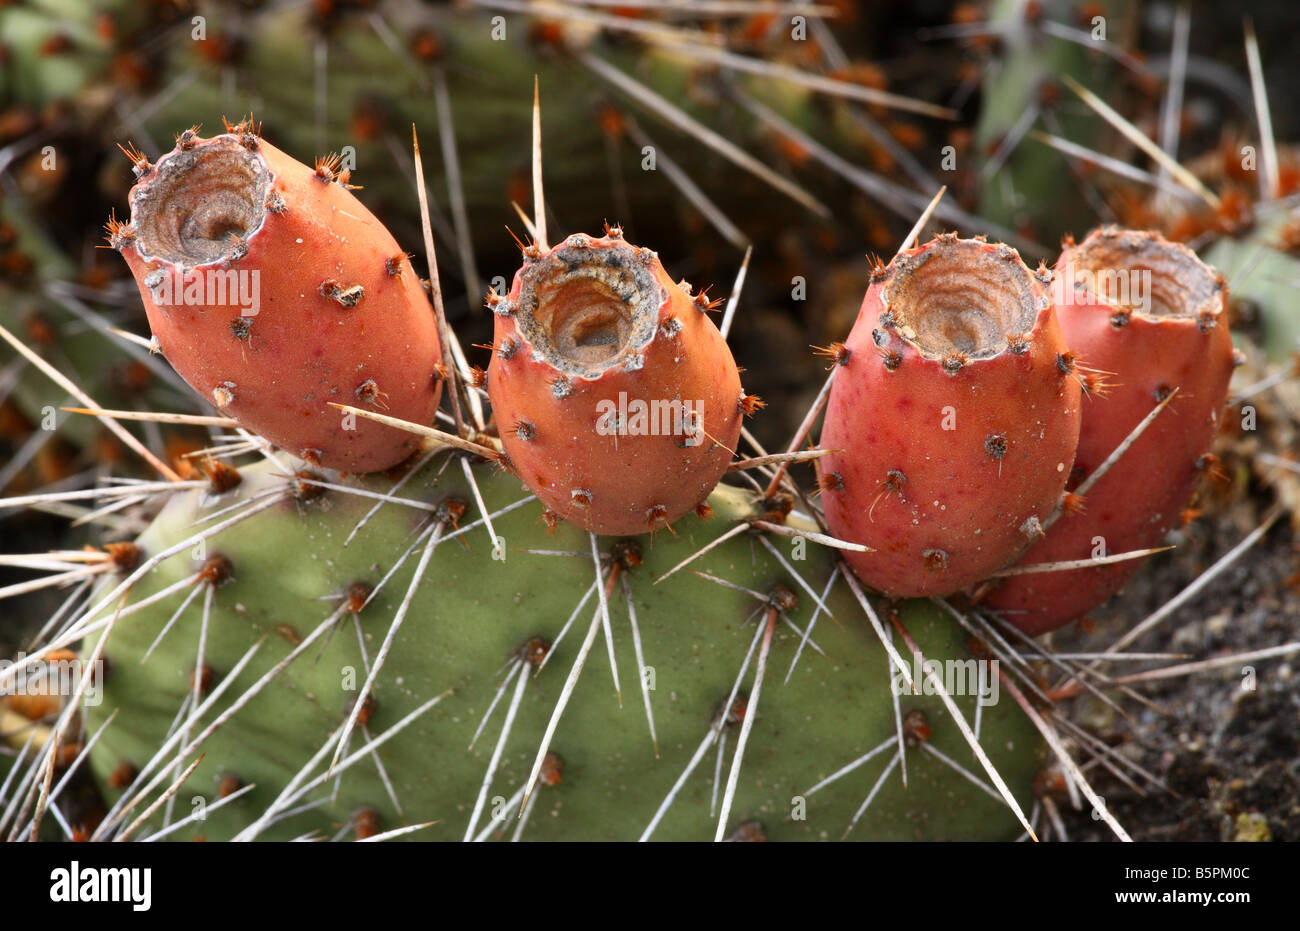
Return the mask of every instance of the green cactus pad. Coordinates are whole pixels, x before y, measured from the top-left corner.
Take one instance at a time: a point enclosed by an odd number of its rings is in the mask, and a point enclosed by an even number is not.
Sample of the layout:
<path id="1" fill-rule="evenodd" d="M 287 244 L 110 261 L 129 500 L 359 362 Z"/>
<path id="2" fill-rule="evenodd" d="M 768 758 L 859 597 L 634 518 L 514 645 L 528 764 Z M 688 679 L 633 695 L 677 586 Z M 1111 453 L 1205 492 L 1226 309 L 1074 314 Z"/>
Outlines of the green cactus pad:
<path id="1" fill-rule="evenodd" d="M 764 615 L 764 601 L 696 575 L 694 569 L 762 593 L 796 583 L 756 538 L 739 533 L 657 586 L 653 580 L 752 513 L 751 495 L 725 485 L 712 494 L 713 519 L 686 518 L 668 532 L 639 539 L 644 564 L 629 571 L 658 737 L 657 757 L 643 709 L 625 594 L 616 584 L 609 603 L 622 689 L 621 708 L 599 634 L 551 747 L 565 763 L 561 784 L 540 787 L 524 840 L 633 840 L 639 836 L 701 742 L 730 690 Z M 492 543 L 482 526 L 437 545 L 377 684 L 368 733 L 376 737 L 426 700 L 454 690 L 378 751 L 409 823 L 438 821 L 412 838 L 461 839 L 511 701 L 512 683 L 472 749 L 468 745 L 507 670 L 503 666 L 531 636 L 554 640 L 595 577 L 589 536 L 563 524 L 549 535 L 532 501 L 494 520 L 505 559 L 492 559 Z M 779 623 L 727 831 L 756 820 L 770 839 L 839 839 L 895 751 L 891 746 L 850 774 L 798 803 L 810 787 L 896 734 L 889 661 L 860 606 L 840 579 L 827 600 L 835 619 L 820 616 L 810 644 L 783 685 L 800 637 Z M 233 577 L 214 591 L 204 657 L 220 679 L 259 639 L 263 646 L 215 706 L 223 709 L 326 619 L 353 582 L 376 583 L 412 543 L 430 512 L 386 503 L 345 547 L 344 539 L 377 501 L 336 490 L 310 502 L 285 498 L 206 543 L 165 561 L 131 590 L 131 604 L 197 571 L 214 554 L 229 559 Z M 357 689 L 366 675 L 351 614 L 320 654 L 319 640 L 204 744 L 205 758 L 179 792 L 174 820 L 189 814 L 197 796 L 212 804 L 223 775 L 257 788 L 170 837 L 226 839 L 257 818 L 347 715 L 346 670 L 354 670 Z M 188 589 L 119 620 L 108 641 L 105 701 L 86 710 L 91 733 L 121 708 L 94 750 L 93 768 L 102 782 L 124 761 L 140 768 L 162 743 L 188 692 L 206 595 L 200 592 L 148 660 L 140 660 Z M 855 839 L 1007 839 L 1021 830 L 1009 808 L 929 753 L 909 748 L 905 789 L 895 768 L 850 836 Z M 538 676 L 528 680 L 479 827 L 525 782 L 552 709 L 597 607 L 594 594 Z M 335 799 L 269 828 L 266 838 L 338 834 L 361 807 L 378 810 L 383 831 L 402 826 L 371 758 L 344 771 Z M 981 714 L 981 742 L 1023 807 L 1042 757 L 1034 729 L 1007 694 Z M 139 541 L 147 556 L 185 539 L 207 513 L 287 486 L 288 479 L 266 464 L 245 468 L 239 488 L 205 502 L 197 491 L 176 496 Z M 710 811 L 716 749 L 709 749 L 653 835 L 655 840 L 711 840 L 717 819 Z M 459 463 L 441 453 L 396 494 L 436 505 L 454 497 L 467 503 L 462 526 L 480 517 Z M 902 605 L 898 615 L 930 659 L 966 659 L 963 633 L 938 608 L 919 602 Z M 931 745 L 987 782 L 987 777 L 936 695 L 903 695 L 901 712 L 923 711 L 933 731 Z M 358 616 L 372 662 L 422 554 L 420 545 Z M 811 542 L 771 536 L 770 541 L 819 593 L 833 571 L 829 552 Z M 514 477 L 477 464 L 473 469 L 489 508 L 496 510 L 528 496 Z M 789 619 L 803 628 L 814 614 L 814 600 L 803 590 Z M 344 480 L 354 488 L 383 493 L 391 483 L 375 476 Z M 740 727 L 726 728 L 724 783 Z M 495 825 L 497 837 L 514 832 L 514 809 Z M 299 803 L 331 798 L 333 778 Z M 970 721 L 974 696 L 955 699 Z M 577 553 L 552 556 L 526 552 L 539 549 Z M 752 663 L 740 691 L 753 689 Z M 353 751 L 366 739 L 359 729 L 350 741 Z M 603 553 L 617 541 L 600 538 Z"/>
<path id="2" fill-rule="evenodd" d="M 1256 223 L 1248 235 L 1241 238 L 1220 237 L 1203 253 L 1204 261 L 1222 272 L 1230 283 L 1232 298 L 1253 301 L 1258 308 L 1261 341 L 1270 361 L 1282 363 L 1292 354 L 1300 350 L 1300 317 L 1294 311 L 1295 285 L 1300 279 L 1300 260 L 1280 247 L 1280 234 L 1295 215 L 1293 210 L 1275 207 L 1261 210 Z"/>
<path id="3" fill-rule="evenodd" d="M 151 377 L 149 386 L 133 394 L 121 383 L 122 368 L 132 358 L 152 362 L 154 376 L 171 374 L 165 364 L 141 348 L 127 346 L 121 338 L 106 331 L 107 322 L 80 319 L 69 307 L 79 306 L 75 299 L 66 306 L 46 292 L 51 283 L 76 281 L 76 265 L 55 244 L 25 208 L 12 197 L 0 205 L 0 226 L 13 236 L 12 250 L 31 260 L 31 281 L 20 284 L 0 282 L 0 324 L 21 339 L 28 338 L 27 327 L 32 318 L 39 318 L 58 334 L 57 346 L 39 348 L 41 353 L 100 405 L 107 408 L 127 407 L 139 403 L 156 406 L 176 403 L 176 399 L 186 397 L 157 377 Z M 80 404 L 49 377 L 32 366 L 26 366 L 8 396 L 34 425 L 48 424 L 50 416 L 56 419 L 59 437 L 84 449 L 103 428 L 96 420 L 57 410 L 65 403 Z"/>

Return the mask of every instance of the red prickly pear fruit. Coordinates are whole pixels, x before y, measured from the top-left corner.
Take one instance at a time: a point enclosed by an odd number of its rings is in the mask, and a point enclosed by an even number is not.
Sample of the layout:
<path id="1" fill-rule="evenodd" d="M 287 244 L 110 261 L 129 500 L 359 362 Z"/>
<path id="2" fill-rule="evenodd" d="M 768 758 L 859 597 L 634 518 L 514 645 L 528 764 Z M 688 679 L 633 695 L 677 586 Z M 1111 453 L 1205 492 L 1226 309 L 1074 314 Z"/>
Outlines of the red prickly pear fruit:
<path id="1" fill-rule="evenodd" d="M 835 536 L 872 547 L 874 552 L 845 552 L 849 565 L 865 584 L 893 596 L 941 595 L 961 590 L 1016 560 L 1061 498 L 1078 439 L 1081 393 L 1052 304 L 1047 269 L 1031 272 L 1012 248 L 946 234 L 898 255 L 887 267 L 877 265 L 829 395 L 820 447 L 836 451 L 817 460 L 826 520 Z"/>
<path id="2" fill-rule="evenodd" d="M 1191 250 L 1153 233 L 1109 227 L 1095 231 L 1080 244 L 1066 248 L 1058 261 L 1058 313 L 1069 345 L 1092 367 L 1110 374 L 1115 385 L 1087 399 L 1070 489 L 1075 488 L 1118 447 L 1163 398 L 1176 388 L 1177 395 L 1082 499 L 1082 508 L 1070 507 L 1023 556 L 1023 564 L 1083 559 L 1155 547 L 1162 541 L 1193 492 L 1201 472 L 1213 463 L 1205 457 L 1218 430 L 1234 362 L 1226 310 L 1228 293 L 1222 276 L 1199 260 Z M 984 604 L 1006 613 L 1006 620 L 1033 636 L 1077 618 L 1118 591 L 1143 562 L 1130 560 L 1097 567 L 1007 577 L 985 597 Z"/>
<path id="3" fill-rule="evenodd" d="M 602 534 L 634 534 L 663 528 L 700 505 L 725 473 L 740 434 L 744 406 L 738 370 L 727 344 L 708 315 L 709 303 L 703 294 L 692 299 L 688 285 L 673 283 L 652 250 L 631 246 L 614 227 L 602 239 L 574 233 L 543 256 L 530 247 L 506 297 L 488 296 L 495 315 L 494 351 L 488 371 L 488 390 L 508 462 L 520 478 L 550 510 L 577 526 Z"/>
<path id="4" fill-rule="evenodd" d="M 192 388 L 227 414 L 285 449 L 344 471 L 375 471 L 391 467 L 411 454 L 419 440 L 409 433 L 340 412 L 326 402 L 372 408 L 403 419 L 430 424 L 438 406 L 442 386 L 435 373 L 442 354 L 435 318 L 419 280 L 390 233 L 351 192 L 335 158 L 321 160 L 314 171 L 258 137 L 247 122 L 206 140 L 190 129 L 178 137 L 176 148 L 153 165 L 136 161 L 137 182 L 130 192 L 131 224 L 109 223 L 110 242 L 121 251 L 136 279 L 152 331 L 168 361 Z"/>

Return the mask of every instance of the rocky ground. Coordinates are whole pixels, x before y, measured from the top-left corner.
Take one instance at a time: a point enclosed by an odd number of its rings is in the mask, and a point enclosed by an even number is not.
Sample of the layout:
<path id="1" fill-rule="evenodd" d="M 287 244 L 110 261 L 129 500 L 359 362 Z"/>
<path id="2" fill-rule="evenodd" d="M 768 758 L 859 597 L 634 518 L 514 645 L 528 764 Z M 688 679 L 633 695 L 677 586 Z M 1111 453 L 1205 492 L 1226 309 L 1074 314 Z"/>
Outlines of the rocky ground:
<path id="1" fill-rule="evenodd" d="M 1138 690 L 1161 710 L 1121 699 L 1127 719 L 1092 697 L 1075 699 L 1069 714 L 1165 783 L 1139 794 L 1099 767 L 1089 773 L 1094 785 L 1135 841 L 1300 840 L 1300 664 L 1294 656 L 1256 661 L 1139 685 Z M 1200 595 L 1130 647 L 1133 651 L 1170 651 L 1205 659 L 1259 650 L 1300 639 L 1300 577 L 1296 541 L 1284 518 L 1253 548 L 1206 587 Z M 1258 521 L 1258 508 L 1245 501 L 1211 523 L 1198 525 L 1180 550 L 1155 558 L 1111 604 L 1097 612 L 1098 621 L 1088 634 L 1076 628 L 1054 638 L 1057 649 L 1099 650 L 1175 595 L 1239 541 Z M 1112 833 L 1086 809 L 1077 813 L 1066 809 L 1065 822 L 1071 840 L 1112 840 Z"/>

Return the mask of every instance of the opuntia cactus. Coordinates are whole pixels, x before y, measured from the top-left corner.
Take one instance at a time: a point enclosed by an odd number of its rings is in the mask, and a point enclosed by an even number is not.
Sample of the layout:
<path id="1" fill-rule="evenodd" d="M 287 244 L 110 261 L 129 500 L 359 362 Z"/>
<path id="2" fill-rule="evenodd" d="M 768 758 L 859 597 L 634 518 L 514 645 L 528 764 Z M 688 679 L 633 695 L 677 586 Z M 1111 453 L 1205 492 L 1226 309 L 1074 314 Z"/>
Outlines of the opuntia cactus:
<path id="1" fill-rule="evenodd" d="M 1208 451 L 1219 426 L 1234 360 L 1226 313 L 1227 287 L 1223 277 L 1200 261 L 1192 251 L 1155 233 L 1107 227 L 1094 231 L 1080 245 L 1068 245 L 1058 261 L 1060 321 L 1070 347 L 1097 368 L 1113 375 L 1114 387 L 1087 399 L 1070 487 L 1078 488 L 1162 401 L 1177 393 L 1117 461 L 1079 500 L 1071 500 L 1061 516 L 1022 558 L 1025 564 L 1076 560 L 1147 549 L 1158 545 L 1178 518 L 1202 474 L 1216 470 Z M 985 602 L 1027 633 L 1042 633 L 1078 617 L 1119 590 L 1142 562 L 1130 560 L 1075 570 L 1008 576 L 988 596 Z"/>
<path id="2" fill-rule="evenodd" d="M 528 119 L 530 99 L 515 92 L 538 76 L 547 96 L 547 190 L 553 203 L 564 203 L 569 229 L 596 229 L 614 208 L 606 199 L 611 183 L 622 185 L 628 202 L 616 210 L 644 242 L 660 242 L 680 231 L 664 206 L 679 196 L 662 172 L 641 172 L 642 146 L 628 130 L 628 111 L 567 53 L 578 45 L 641 81 L 703 123 L 716 125 L 725 108 L 711 95 L 696 94 L 699 61 L 663 43 L 623 43 L 617 30 L 605 36 L 582 22 L 565 22 L 537 10 L 509 16 L 508 28 L 496 29 L 494 11 L 469 5 L 378 0 L 365 7 L 338 3 L 258 7 L 253 11 L 215 6 L 206 11 L 210 41 L 170 43 L 157 82 L 178 87 L 147 115 L 146 128 L 159 135 L 196 113 L 221 112 L 254 95 L 259 113 L 274 113 L 275 142 L 288 152 L 349 144 L 366 179 L 365 201 L 396 230 L 404 219 L 413 235 L 419 228 L 409 173 L 392 169 L 393 142 L 403 145 L 412 123 L 431 133 L 439 118 L 453 125 L 469 234 L 479 263 L 504 254 L 500 208 L 528 184 L 528 164 L 518 147 L 501 145 L 502 129 Z M 708 193 L 745 230 L 782 226 L 767 197 L 771 189 L 744 172 L 728 171 L 710 150 L 696 145 L 690 151 L 692 173 L 727 172 L 728 181 Z M 816 104 L 819 95 L 805 86 L 750 80 L 748 91 L 812 131 L 842 134 L 832 112 Z M 746 38 L 746 53 L 774 62 L 796 62 L 798 49 L 782 42 L 779 32 Z M 317 41 L 329 47 L 328 95 L 319 96 L 313 75 Z M 233 98 L 220 77 L 229 70 L 240 73 L 239 95 Z M 647 7 L 636 16 L 671 22 L 677 15 Z M 381 36 L 371 25 L 381 16 L 392 32 Z M 726 17 L 711 27 L 725 32 L 736 24 Z M 446 193 L 431 175 L 430 186 L 438 200 Z M 474 305 L 482 290 L 465 281 Z M 449 285 L 460 268 L 452 261 L 446 273 Z M 216 48 L 228 51 L 228 59 L 213 59 Z"/>
<path id="3" fill-rule="evenodd" d="M 412 435 L 393 428 L 340 416 L 330 402 L 374 408 L 419 423 L 431 423 L 439 404 L 441 347 L 435 316 L 407 257 L 381 223 L 348 190 L 349 177 L 334 158 L 319 159 L 314 170 L 273 147 L 247 121 L 207 140 L 191 129 L 179 134 L 175 149 L 154 164 L 133 155 L 138 181 L 130 194 L 131 222 L 109 222 L 109 239 L 129 263 L 160 349 L 189 385 L 224 412 L 287 450 L 328 467 L 359 471 L 383 470 L 405 459 L 417 445 Z"/>
<path id="4" fill-rule="evenodd" d="M 158 407 L 176 403 L 177 391 L 187 391 L 162 360 L 100 328 L 86 325 L 97 322 L 92 310 L 78 298 L 70 283 L 78 279 L 78 267 L 47 235 L 33 215 L 30 204 L 23 204 L 20 197 L 9 195 L 0 204 L 0 324 L 54 364 L 100 406 L 114 408 L 138 406 Z M 86 450 L 88 456 L 105 462 L 113 459 L 111 451 L 95 442 L 106 433 L 102 425 L 91 418 L 55 411 L 68 397 L 66 390 L 33 366 L 28 366 L 11 387 L 1 390 L 31 424 L 44 426 L 42 443 L 52 439 Z M 93 280 L 98 268 L 83 273 L 86 280 Z M 9 475 L 11 462 L 0 468 L 0 476 Z M 56 420 L 57 435 L 49 429 Z M 176 384 L 167 384 L 168 375 Z"/>
<path id="5" fill-rule="evenodd" d="M 1035 128 L 1082 145 L 1096 145 L 1106 125 L 1084 109 L 1061 105 L 1069 95 L 1062 82 L 1072 78 L 1103 96 L 1124 88 L 1123 77 L 1128 77 L 1114 58 L 1095 51 L 1106 40 L 1120 48 L 1118 38 L 1136 28 L 1136 10 L 1118 0 L 1084 3 L 1067 0 L 995 0 L 985 7 L 987 29 L 970 39 L 980 56 L 967 67 L 982 67 L 981 108 L 974 129 L 980 215 L 1049 243 L 1066 230 L 1094 222 L 1101 199 L 1084 173 L 1087 167 L 1032 139 Z M 962 4 L 953 9 L 960 12 L 980 25 L 980 7 Z M 1067 32 L 1089 37 L 1096 46 L 1066 37 Z"/>
<path id="6" fill-rule="evenodd" d="M 0 4 L 0 35 L 3 41 L 6 74 L 4 84 L 0 89 L 0 106 L 19 104 L 35 107 L 65 104 L 83 92 L 86 84 L 102 79 L 111 61 L 115 33 L 132 29 L 147 17 L 143 7 L 123 0 L 88 0 L 83 3 L 29 2 Z"/>
<path id="7" fill-rule="evenodd" d="M 654 252 L 628 244 L 616 227 L 599 240 L 576 233 L 544 255 L 528 255 L 508 296 L 488 299 L 496 315 L 494 351 L 488 372 L 489 395 L 510 465 L 552 512 L 580 527 L 606 534 L 633 534 L 662 529 L 702 504 L 724 473 L 734 453 L 746 409 L 755 407 L 756 399 L 743 397 L 737 368 L 728 346 L 708 315 L 711 305 L 704 292 L 692 298 L 687 288 L 670 280 Z"/>
<path id="8" fill-rule="evenodd" d="M 1300 280 L 1300 260 L 1296 256 L 1296 245 L 1300 240 L 1300 214 L 1283 199 L 1276 205 L 1259 205 L 1254 214 L 1254 223 L 1238 237 L 1220 236 L 1208 247 L 1199 250 L 1206 263 L 1222 272 L 1233 284 L 1233 298 L 1250 302 L 1257 311 L 1261 346 L 1272 361 L 1282 363 L 1300 351 L 1300 316 L 1295 313 L 1292 304 L 1295 292 L 1294 283 Z"/>
<path id="9" fill-rule="evenodd" d="M 15 99 L 55 105 L 0 109 L 6 204 L 25 213 L 30 205 L 59 259 L 84 250 L 99 135 L 130 131 L 156 157 L 153 140 L 240 99 L 274 114 L 275 143 L 290 152 L 343 144 L 375 181 L 361 197 L 400 234 L 456 244 L 460 262 L 442 261 L 453 316 L 470 308 L 462 337 L 496 326 L 491 381 L 479 370 L 451 380 L 457 437 L 427 443 L 331 411 L 328 400 L 397 414 L 428 434 L 444 351 L 415 277 L 396 283 L 387 320 L 364 316 L 378 290 L 350 275 L 363 212 L 345 208 L 348 177 L 330 160 L 305 182 L 307 223 L 326 248 L 289 250 L 274 231 L 300 219 L 257 212 L 259 186 L 277 184 L 276 152 L 247 131 L 227 127 L 236 144 L 184 134 L 164 163 L 203 176 L 182 216 L 133 200 L 133 225 L 112 224 L 116 245 L 139 249 L 141 225 L 188 254 L 162 268 L 141 268 L 157 315 L 177 300 L 203 309 L 172 325 L 205 397 L 264 435 L 238 441 L 219 435 L 238 421 L 199 417 L 194 396 L 149 352 L 134 296 L 77 260 L 48 264 L 0 228 L 0 318 L 45 334 L 29 352 L 0 360 L 0 459 L 17 435 L 24 454 L 45 439 L 16 432 L 4 398 L 26 364 L 62 391 L 119 339 L 182 394 L 110 404 L 115 392 L 74 389 L 103 421 L 144 421 L 135 451 L 169 481 L 140 481 L 131 466 L 56 475 L 24 468 L 34 493 L 0 499 L 0 520 L 29 505 L 43 532 L 52 513 L 76 518 L 58 533 L 62 550 L 0 555 L 0 599 L 35 589 L 66 599 L 0 648 L 9 653 L 34 628 L 43 659 L 105 652 L 103 705 L 49 694 L 0 701 L 0 837 L 482 839 L 1077 838 L 1091 815 L 1128 839 L 1085 774 L 1117 800 L 1159 771 L 1109 751 L 1126 725 L 1094 738 L 1061 700 L 1238 662 L 1243 656 L 1114 676 L 1144 654 L 1052 654 L 976 607 L 1034 537 L 1089 513 L 1083 487 L 1063 496 L 1083 408 L 1098 402 L 1108 366 L 1072 345 L 1036 275 L 1012 251 L 952 235 L 881 266 L 848 344 L 823 350 L 838 364 L 785 450 L 729 466 L 741 416 L 758 407 L 705 314 L 709 300 L 670 282 L 650 252 L 590 236 L 532 250 L 496 315 L 474 314 L 481 269 L 500 264 L 502 201 L 527 199 L 527 150 L 501 133 L 527 107 L 518 90 L 535 71 L 560 104 L 547 135 L 552 199 L 572 229 L 595 230 L 607 210 L 637 224 L 637 242 L 674 243 L 670 264 L 716 278 L 726 261 L 706 223 L 733 245 L 754 240 L 749 303 L 767 305 L 789 280 L 814 306 L 834 301 L 814 280 L 857 278 L 845 241 L 888 248 L 892 231 L 871 204 L 824 207 L 846 182 L 908 215 L 935 186 L 921 154 L 935 130 L 884 115 L 883 73 L 861 62 L 865 36 L 888 24 L 840 17 L 784 19 L 743 3 L 693 11 L 516 13 L 381 0 L 207 9 L 192 25 L 170 8 L 117 0 L 25 0 Z M 1015 220 L 1017 235 L 1069 218 L 1075 193 L 1109 216 L 1126 193 L 1083 171 L 1078 146 L 1094 134 L 1054 104 L 1052 63 L 1103 91 L 1113 61 L 1144 71 L 1117 36 L 1103 49 L 1100 31 L 1125 23 L 1109 6 L 1026 3 L 961 6 L 958 34 L 976 36 L 992 63 L 977 131 L 984 162 L 983 205 Z M 405 126 L 437 121 L 445 169 L 416 199 L 403 169 Z M 738 349 L 778 392 L 806 387 L 771 345 L 799 343 L 790 321 L 757 310 L 767 352 Z M 1247 448 L 1287 449 L 1291 386 L 1269 373 L 1240 396 L 1281 389 Z M 1041 119 L 1081 182 L 1069 195 L 1033 145 L 1015 147 Z M 315 386 L 320 413 L 340 423 L 320 443 L 296 432 L 290 402 Z M 280 272 L 276 314 L 238 299 L 243 266 Z M 32 42 L 75 6 L 102 42 Z M 624 101 L 693 139 L 660 150 L 621 108 Z M 418 381 L 399 409 L 379 368 L 346 383 L 358 358 Z M 823 218 L 812 227 L 752 194 L 770 184 Z M 788 461 L 830 455 L 820 464 L 822 497 L 806 497 Z M 882 180 L 838 156 L 849 148 L 911 178 Z M 61 399 L 19 380 L 12 396 L 41 412 Z M 1011 231 L 953 208 L 964 228 L 1014 241 Z M 540 145 L 534 146 L 533 207 L 545 242 Z M 148 191 L 160 195 L 167 171 L 132 154 Z M 850 568 L 891 596 L 963 590 L 963 598 L 877 599 Z M 799 451 L 835 388 L 820 450 Z M 124 172 L 99 171 L 100 192 L 125 200 Z M 669 181 L 691 202 L 687 217 L 661 209 Z M 1269 115 L 1255 54 L 1251 68 L 1261 135 Z M 209 371 L 208 346 L 253 382 Z M 394 346 L 420 321 L 413 368 Z M 1282 184 L 1265 192 L 1272 218 L 1290 209 Z M 682 55 L 682 27 L 718 46 Z M 237 408 L 248 384 L 267 389 L 259 410 Z M 0 664 L 0 687 L 43 662 Z M 1174 65 L 1162 135 L 1178 124 Z M 207 270 L 227 276 L 225 299 L 209 299 Z M 971 68 L 926 81 L 976 86 Z M 320 261 L 337 267 L 314 288 L 300 289 Z M 417 452 L 385 477 L 358 471 Z M 715 484 L 726 468 L 760 492 Z M 715 154 L 692 158 L 688 179 L 678 145 Z M 724 158 L 754 176 L 714 173 Z M 1151 115 L 1137 102 L 1135 144 Z M 485 419 L 478 388 L 489 388 L 495 407 Z M 1058 757 L 1042 770 L 1040 734 Z M 1262 176 L 1277 174 L 1264 137 Z"/>
<path id="10" fill-rule="evenodd" d="M 849 339 L 833 353 L 838 364 L 819 445 L 834 452 L 817 460 L 826 519 L 836 536 L 872 547 L 872 551 L 845 553 L 859 578 L 880 591 L 904 597 L 960 591 L 1015 560 L 1032 541 L 1058 501 L 1074 458 L 1080 419 L 1081 372 L 1077 359 L 1068 351 L 1053 309 L 1047 269 L 1031 272 L 1011 247 L 958 238 L 952 233 L 902 253 L 887 266 L 877 266 Z"/>
<path id="11" fill-rule="evenodd" d="M 192 537 L 195 520 L 277 496 L 278 502 L 199 547 L 188 547 L 136 584 L 105 649 L 109 663 L 102 703 L 86 709 L 91 734 L 116 707 L 122 710 L 96 744 L 92 764 L 105 785 L 125 764 L 141 777 L 131 795 L 159 774 L 170 785 L 178 742 L 145 771 L 170 732 L 197 737 L 279 663 L 291 662 L 203 743 L 205 755 L 182 794 L 206 797 L 206 816 L 171 836 L 228 839 L 258 821 L 305 765 L 304 796 L 282 804 L 256 836 L 286 839 L 313 830 L 324 835 L 438 819 L 420 838 L 512 837 L 542 733 L 589 624 L 601 615 L 593 561 L 563 551 L 591 552 L 587 533 L 561 524 L 549 534 L 513 477 L 482 465 L 473 469 L 503 548 L 496 547 L 474 518 L 474 494 L 460 470 L 435 459 L 396 494 L 418 505 L 386 504 L 343 546 L 375 501 L 337 489 L 303 501 L 308 486 L 264 464 L 243 468 L 244 481 L 218 498 L 199 490 L 173 498 L 138 545 L 156 555 Z M 716 759 L 730 764 L 747 701 L 756 708 L 727 833 L 756 821 L 769 839 L 840 838 L 881 773 L 893 772 L 849 835 L 855 839 L 1008 838 L 1021 828 L 998 799 L 931 686 L 903 686 L 842 578 L 825 599 L 837 623 L 818 622 L 797 665 L 791 665 L 805 629 L 824 613 L 768 551 L 740 535 L 713 547 L 686 570 L 654 584 L 672 566 L 757 512 L 751 493 L 721 485 L 709 499 L 715 519 L 685 518 L 674 535 L 599 541 L 623 692 L 620 706 L 604 649 L 593 649 L 550 748 L 564 766 L 545 765 L 523 839 L 710 839 L 720 814 L 710 783 Z M 935 607 L 919 602 L 900 606 L 899 618 L 931 661 L 957 660 L 966 688 L 955 700 L 969 721 L 979 700 L 981 740 L 1023 806 L 1042 745 L 1014 701 L 997 700 L 996 671 L 978 687 L 960 628 Z M 328 754 L 308 762 L 337 735 L 394 614 L 408 597 L 414 622 L 403 628 L 347 750 L 349 756 L 443 695 L 390 741 L 327 778 Z M 409 535 L 457 513 L 466 533 L 438 543 L 419 585 Z M 779 622 L 761 695 L 754 693 L 754 647 L 770 612 Z M 897 688 L 900 714 L 928 718 L 928 733 L 904 730 L 906 787 L 893 763 L 899 727 L 891 688 Z M 799 570 L 819 592 L 833 570 L 826 551 L 811 547 Z M 212 671 L 199 685 L 200 702 L 222 690 L 198 719 L 177 714 L 193 695 L 196 663 Z M 853 775 L 809 794 L 824 779 L 875 748 L 878 754 Z M 919 746 L 927 742 L 981 775 L 976 783 Z M 346 480 L 356 492 L 386 493 L 392 484 L 377 476 Z M 697 764 L 657 823 L 656 814 L 693 757 Z M 226 786 L 256 787 L 214 811 Z M 169 628 L 178 606 L 195 587 L 202 589 Z M 162 827 L 161 809 L 136 836 Z M 224 561 L 220 574 L 203 573 L 214 560 Z"/>

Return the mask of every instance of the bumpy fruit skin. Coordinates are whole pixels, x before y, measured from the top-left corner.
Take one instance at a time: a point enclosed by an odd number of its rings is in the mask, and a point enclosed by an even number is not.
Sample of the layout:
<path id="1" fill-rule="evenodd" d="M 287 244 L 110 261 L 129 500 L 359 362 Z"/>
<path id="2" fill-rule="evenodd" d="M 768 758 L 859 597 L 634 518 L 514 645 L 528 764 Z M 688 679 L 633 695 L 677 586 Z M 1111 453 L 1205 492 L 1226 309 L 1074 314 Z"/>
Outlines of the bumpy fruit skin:
<path id="1" fill-rule="evenodd" d="M 839 451 L 817 460 L 826 519 L 834 535 L 875 548 L 873 552 L 844 554 L 857 575 L 870 586 L 894 596 L 940 595 L 961 590 L 1016 560 L 1059 501 L 1074 456 L 1080 421 L 1080 387 L 1045 284 L 1048 274 L 1030 272 L 1011 248 L 948 235 L 903 253 L 872 278 L 829 397 L 820 447 Z M 940 330 L 949 352 L 923 348 L 901 302 L 903 294 L 921 310 L 930 309 L 929 325 Z M 991 326 L 999 314 L 1005 323 Z"/>
<path id="2" fill-rule="evenodd" d="M 508 461 L 519 477 L 556 514 L 577 526 L 600 533 L 633 534 L 661 529 L 701 504 L 726 470 L 738 440 L 742 418 L 739 372 L 724 339 L 708 316 L 706 299 L 692 297 L 668 277 L 654 252 L 627 244 L 616 231 L 598 240 L 578 233 L 521 267 L 506 298 L 492 302 L 496 315 L 494 352 L 488 372 L 489 393 Z"/>
<path id="3" fill-rule="evenodd" d="M 1226 312 L 1228 292 L 1222 277 L 1199 261 L 1191 251 L 1154 233 L 1105 228 L 1093 232 L 1082 244 L 1065 249 L 1057 264 L 1059 280 L 1069 285 L 1085 264 L 1081 256 L 1104 249 L 1108 267 L 1118 271 L 1152 269 L 1152 299 L 1168 308 L 1158 316 L 1100 303 L 1094 290 L 1082 287 L 1058 308 L 1068 344 L 1093 367 L 1111 374 L 1112 388 L 1104 395 L 1087 399 L 1071 487 L 1086 479 L 1173 388 L 1179 393 L 1084 498 L 1082 511 L 1068 510 L 1024 556 L 1024 564 L 1080 559 L 1096 556 L 1100 537 L 1107 555 L 1158 546 L 1178 518 L 1207 464 L 1203 460 L 1218 429 L 1234 362 Z M 1006 619 L 1030 635 L 1046 632 L 1080 616 L 1118 591 L 1142 563 L 1139 559 L 1093 568 L 1007 577 L 984 601 L 989 607 L 1007 612 Z"/>
<path id="4" fill-rule="evenodd" d="M 149 322 L 166 358 L 189 385 L 228 414 L 283 448 L 329 467 L 353 472 L 385 469 L 408 457 L 419 441 L 411 434 L 339 412 L 326 402 L 368 407 L 409 421 L 432 423 L 442 388 L 435 371 L 442 354 L 435 318 L 417 276 L 390 233 L 329 167 L 314 171 L 240 126 L 233 132 L 207 139 L 183 136 L 174 150 L 142 174 L 130 195 L 132 224 L 110 230 L 136 278 Z M 197 176 L 186 191 L 165 198 L 167 185 Z M 215 290 L 218 274 L 245 292 Z M 256 312 L 245 296 L 257 292 Z"/>

